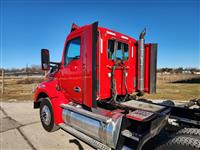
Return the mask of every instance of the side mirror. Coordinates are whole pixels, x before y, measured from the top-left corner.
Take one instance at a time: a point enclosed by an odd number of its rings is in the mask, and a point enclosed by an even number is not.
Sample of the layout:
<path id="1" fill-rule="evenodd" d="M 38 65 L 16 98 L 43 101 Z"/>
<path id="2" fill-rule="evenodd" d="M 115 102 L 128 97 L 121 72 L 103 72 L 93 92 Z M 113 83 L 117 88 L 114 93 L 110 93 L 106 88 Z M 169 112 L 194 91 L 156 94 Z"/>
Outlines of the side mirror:
<path id="1" fill-rule="evenodd" d="M 49 50 L 47 49 L 41 49 L 41 64 L 42 70 L 49 70 L 50 68 L 50 59 Z"/>

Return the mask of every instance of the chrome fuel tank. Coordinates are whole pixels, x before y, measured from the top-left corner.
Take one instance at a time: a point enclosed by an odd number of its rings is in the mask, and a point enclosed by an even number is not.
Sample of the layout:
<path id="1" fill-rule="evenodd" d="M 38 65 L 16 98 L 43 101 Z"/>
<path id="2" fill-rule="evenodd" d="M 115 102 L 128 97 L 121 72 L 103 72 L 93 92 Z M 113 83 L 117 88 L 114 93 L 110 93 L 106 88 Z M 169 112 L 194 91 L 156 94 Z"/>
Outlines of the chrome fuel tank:
<path id="1" fill-rule="evenodd" d="M 113 148 L 115 148 L 117 144 L 118 139 L 122 121 L 123 114 L 119 113 L 112 115 L 112 117 L 107 117 L 101 114 L 101 111 L 96 112 L 92 112 L 85 110 L 79 106 L 74 106 L 67 104 L 61 106 L 63 109 L 62 116 L 64 123 L 76 129 L 93 138 L 100 142 Z"/>

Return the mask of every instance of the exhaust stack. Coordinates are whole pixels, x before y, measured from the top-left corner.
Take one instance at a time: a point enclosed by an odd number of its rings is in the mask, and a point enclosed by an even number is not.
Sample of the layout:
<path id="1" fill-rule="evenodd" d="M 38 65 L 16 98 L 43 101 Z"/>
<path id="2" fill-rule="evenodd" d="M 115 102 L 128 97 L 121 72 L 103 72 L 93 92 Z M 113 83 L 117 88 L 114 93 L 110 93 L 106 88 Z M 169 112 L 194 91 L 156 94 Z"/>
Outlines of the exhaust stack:
<path id="1" fill-rule="evenodd" d="M 138 68 L 137 66 L 138 70 L 138 90 L 143 93 L 144 91 L 144 61 L 145 41 L 144 37 L 146 34 L 146 27 L 140 34 L 138 44 Z"/>

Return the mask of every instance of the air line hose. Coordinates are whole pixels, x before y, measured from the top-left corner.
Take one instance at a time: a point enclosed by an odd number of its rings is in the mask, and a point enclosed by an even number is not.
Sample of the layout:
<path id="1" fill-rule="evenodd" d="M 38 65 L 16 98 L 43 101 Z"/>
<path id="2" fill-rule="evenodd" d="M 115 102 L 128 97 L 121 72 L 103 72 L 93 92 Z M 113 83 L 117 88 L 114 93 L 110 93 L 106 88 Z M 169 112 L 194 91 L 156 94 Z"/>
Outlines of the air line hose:
<path id="1" fill-rule="evenodd" d="M 118 103 L 117 98 L 118 93 L 117 92 L 116 84 L 116 80 L 114 76 L 116 68 L 118 67 L 121 61 L 116 61 L 112 68 L 111 77 L 111 85 L 112 97 L 111 101 L 115 101 L 113 102 Z M 125 102 L 128 96 L 128 90 L 126 80 L 126 66 L 125 66 L 123 61 L 122 60 L 123 68 L 124 84 L 126 92 L 126 94 L 122 101 L 124 102 L 124 100 Z"/>
<path id="2" fill-rule="evenodd" d="M 123 68 L 123 72 L 124 80 L 124 84 L 126 92 L 126 94 L 123 100 L 122 99 L 123 102 L 126 101 L 126 100 L 128 96 L 128 89 L 126 79 L 126 67 L 123 61 L 122 60 Z"/>
<path id="3" fill-rule="evenodd" d="M 115 101 L 113 102 L 118 103 L 117 101 L 117 97 L 118 93 L 117 95 L 116 81 L 114 75 L 114 71 L 115 73 L 116 68 L 120 63 L 120 61 L 116 61 L 112 68 L 111 77 L 111 86 L 112 96 L 112 100 L 110 101 Z"/>

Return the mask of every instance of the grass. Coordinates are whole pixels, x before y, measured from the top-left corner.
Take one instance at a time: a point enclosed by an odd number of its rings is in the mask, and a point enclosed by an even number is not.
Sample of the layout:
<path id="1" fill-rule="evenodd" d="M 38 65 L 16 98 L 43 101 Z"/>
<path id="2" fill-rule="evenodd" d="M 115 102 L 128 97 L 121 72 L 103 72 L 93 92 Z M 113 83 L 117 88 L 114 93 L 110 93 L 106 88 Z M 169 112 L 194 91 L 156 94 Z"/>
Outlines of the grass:
<path id="1" fill-rule="evenodd" d="M 188 100 L 196 98 L 200 98 L 200 84 L 191 84 L 173 83 L 166 83 L 158 81 L 157 88 L 157 93 L 155 94 L 151 94 L 149 95 L 147 94 L 143 97 L 147 98 L 154 99 L 164 99 L 181 100 Z"/>
<path id="2" fill-rule="evenodd" d="M 182 100 L 189 100 L 195 98 L 200 98 L 200 76 L 198 75 L 158 75 L 157 78 L 157 93 L 155 94 L 146 94 L 145 93 L 144 98 L 155 99 L 163 99 Z M 44 78 L 40 77 L 6 77 L 5 80 L 4 93 L 5 94 L 1 95 L 0 100 L 8 101 L 25 100 L 32 100 L 33 98 L 33 94 L 32 92 L 37 84 L 44 80 Z M 0 84 L 1 86 L 2 82 L 0 79 Z"/>
<path id="3" fill-rule="evenodd" d="M 33 91 L 37 84 L 44 80 L 44 78 L 42 77 L 16 77 L 10 76 L 12 77 L 5 77 L 4 82 L 4 94 L 2 95 L 1 96 L 0 100 L 3 101 L 1 100 L 7 101 L 7 100 L 11 101 L 22 100 L 32 100 L 33 98 Z M 2 80 L 0 83 L 2 84 Z"/>
<path id="4" fill-rule="evenodd" d="M 145 98 L 154 99 L 164 99 L 181 100 L 188 100 L 196 98 L 200 98 L 200 75 L 194 75 L 184 74 L 186 75 L 180 74 L 173 74 L 171 75 L 158 75 L 157 78 L 157 90 L 156 94 L 147 94 L 143 97 Z"/>

